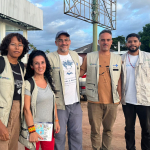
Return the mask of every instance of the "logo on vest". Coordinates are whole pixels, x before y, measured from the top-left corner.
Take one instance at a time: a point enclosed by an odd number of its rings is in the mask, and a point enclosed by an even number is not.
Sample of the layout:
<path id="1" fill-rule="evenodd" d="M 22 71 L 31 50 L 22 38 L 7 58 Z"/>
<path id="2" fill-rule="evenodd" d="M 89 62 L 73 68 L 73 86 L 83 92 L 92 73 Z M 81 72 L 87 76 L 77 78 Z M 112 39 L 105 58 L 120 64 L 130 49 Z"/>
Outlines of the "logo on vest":
<path id="1" fill-rule="evenodd" d="M 113 71 L 119 71 L 118 66 L 118 64 L 114 65 L 113 66 Z"/>
<path id="2" fill-rule="evenodd" d="M 0 76 L 0 79 L 4 79 L 11 80 L 10 78 Z"/>
<path id="3" fill-rule="evenodd" d="M 117 63 L 116 65 L 112 65 L 117 68 L 118 67 Z"/>
<path id="4" fill-rule="evenodd" d="M 95 65 L 97 64 L 91 63 L 89 64 L 91 65 Z"/>
<path id="5" fill-rule="evenodd" d="M 60 69 L 60 67 L 53 67 L 53 69 Z"/>

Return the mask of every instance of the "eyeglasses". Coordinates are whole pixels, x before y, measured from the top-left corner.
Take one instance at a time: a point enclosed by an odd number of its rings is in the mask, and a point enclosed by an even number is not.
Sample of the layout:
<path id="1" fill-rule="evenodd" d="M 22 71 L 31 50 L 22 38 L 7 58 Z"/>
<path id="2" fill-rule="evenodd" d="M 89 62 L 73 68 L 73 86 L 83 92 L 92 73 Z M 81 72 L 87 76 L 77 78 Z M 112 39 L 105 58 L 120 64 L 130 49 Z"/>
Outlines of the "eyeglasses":
<path id="1" fill-rule="evenodd" d="M 14 43 L 9 44 L 13 47 L 17 47 L 22 48 L 25 46 L 22 44 L 17 45 Z"/>
<path id="2" fill-rule="evenodd" d="M 70 39 L 63 39 L 65 40 L 61 39 L 56 40 L 60 43 L 66 42 L 66 43 L 70 41 Z"/>

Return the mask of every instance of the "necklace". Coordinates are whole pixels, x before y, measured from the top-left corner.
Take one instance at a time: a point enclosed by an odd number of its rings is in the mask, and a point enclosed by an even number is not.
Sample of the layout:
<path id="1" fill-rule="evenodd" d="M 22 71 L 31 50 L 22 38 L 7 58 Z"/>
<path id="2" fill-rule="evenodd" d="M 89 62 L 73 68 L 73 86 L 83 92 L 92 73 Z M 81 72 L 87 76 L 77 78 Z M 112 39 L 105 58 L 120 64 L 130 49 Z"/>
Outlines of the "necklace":
<path id="1" fill-rule="evenodd" d="M 128 52 L 128 58 L 129 62 L 132 67 L 132 68 L 136 68 L 131 64 L 129 54 Z"/>

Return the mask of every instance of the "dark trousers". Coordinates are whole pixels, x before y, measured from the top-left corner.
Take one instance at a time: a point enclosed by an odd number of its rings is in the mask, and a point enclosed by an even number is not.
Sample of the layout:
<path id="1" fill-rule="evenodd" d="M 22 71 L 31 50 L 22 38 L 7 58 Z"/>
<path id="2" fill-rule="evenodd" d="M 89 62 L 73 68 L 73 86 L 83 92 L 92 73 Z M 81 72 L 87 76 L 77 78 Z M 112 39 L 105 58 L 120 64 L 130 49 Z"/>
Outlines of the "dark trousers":
<path id="1" fill-rule="evenodd" d="M 150 106 L 135 105 L 131 104 L 127 104 L 125 105 L 121 105 L 123 106 L 123 110 L 125 118 L 125 134 L 126 146 L 127 150 L 136 150 L 135 145 L 135 127 L 136 115 L 137 113 L 140 122 L 141 130 L 141 149 L 144 150 L 150 150 Z"/>

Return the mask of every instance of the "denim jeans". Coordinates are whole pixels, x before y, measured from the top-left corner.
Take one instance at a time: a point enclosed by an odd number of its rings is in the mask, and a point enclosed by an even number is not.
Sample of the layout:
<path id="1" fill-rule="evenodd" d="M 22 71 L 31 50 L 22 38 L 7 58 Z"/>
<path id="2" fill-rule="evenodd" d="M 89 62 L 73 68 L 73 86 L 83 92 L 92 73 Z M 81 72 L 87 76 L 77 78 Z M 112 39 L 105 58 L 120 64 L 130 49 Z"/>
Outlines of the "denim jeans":
<path id="1" fill-rule="evenodd" d="M 56 134 L 55 135 L 55 145 L 54 150 L 65 150 L 66 132 L 66 127 L 67 125 L 68 137 L 68 142 L 69 150 L 82 150 L 82 110 L 80 104 L 81 103 L 73 103 L 75 104 L 67 105 L 65 106 L 65 110 L 63 110 L 57 109 L 57 111 L 60 127 L 60 132 Z"/>

